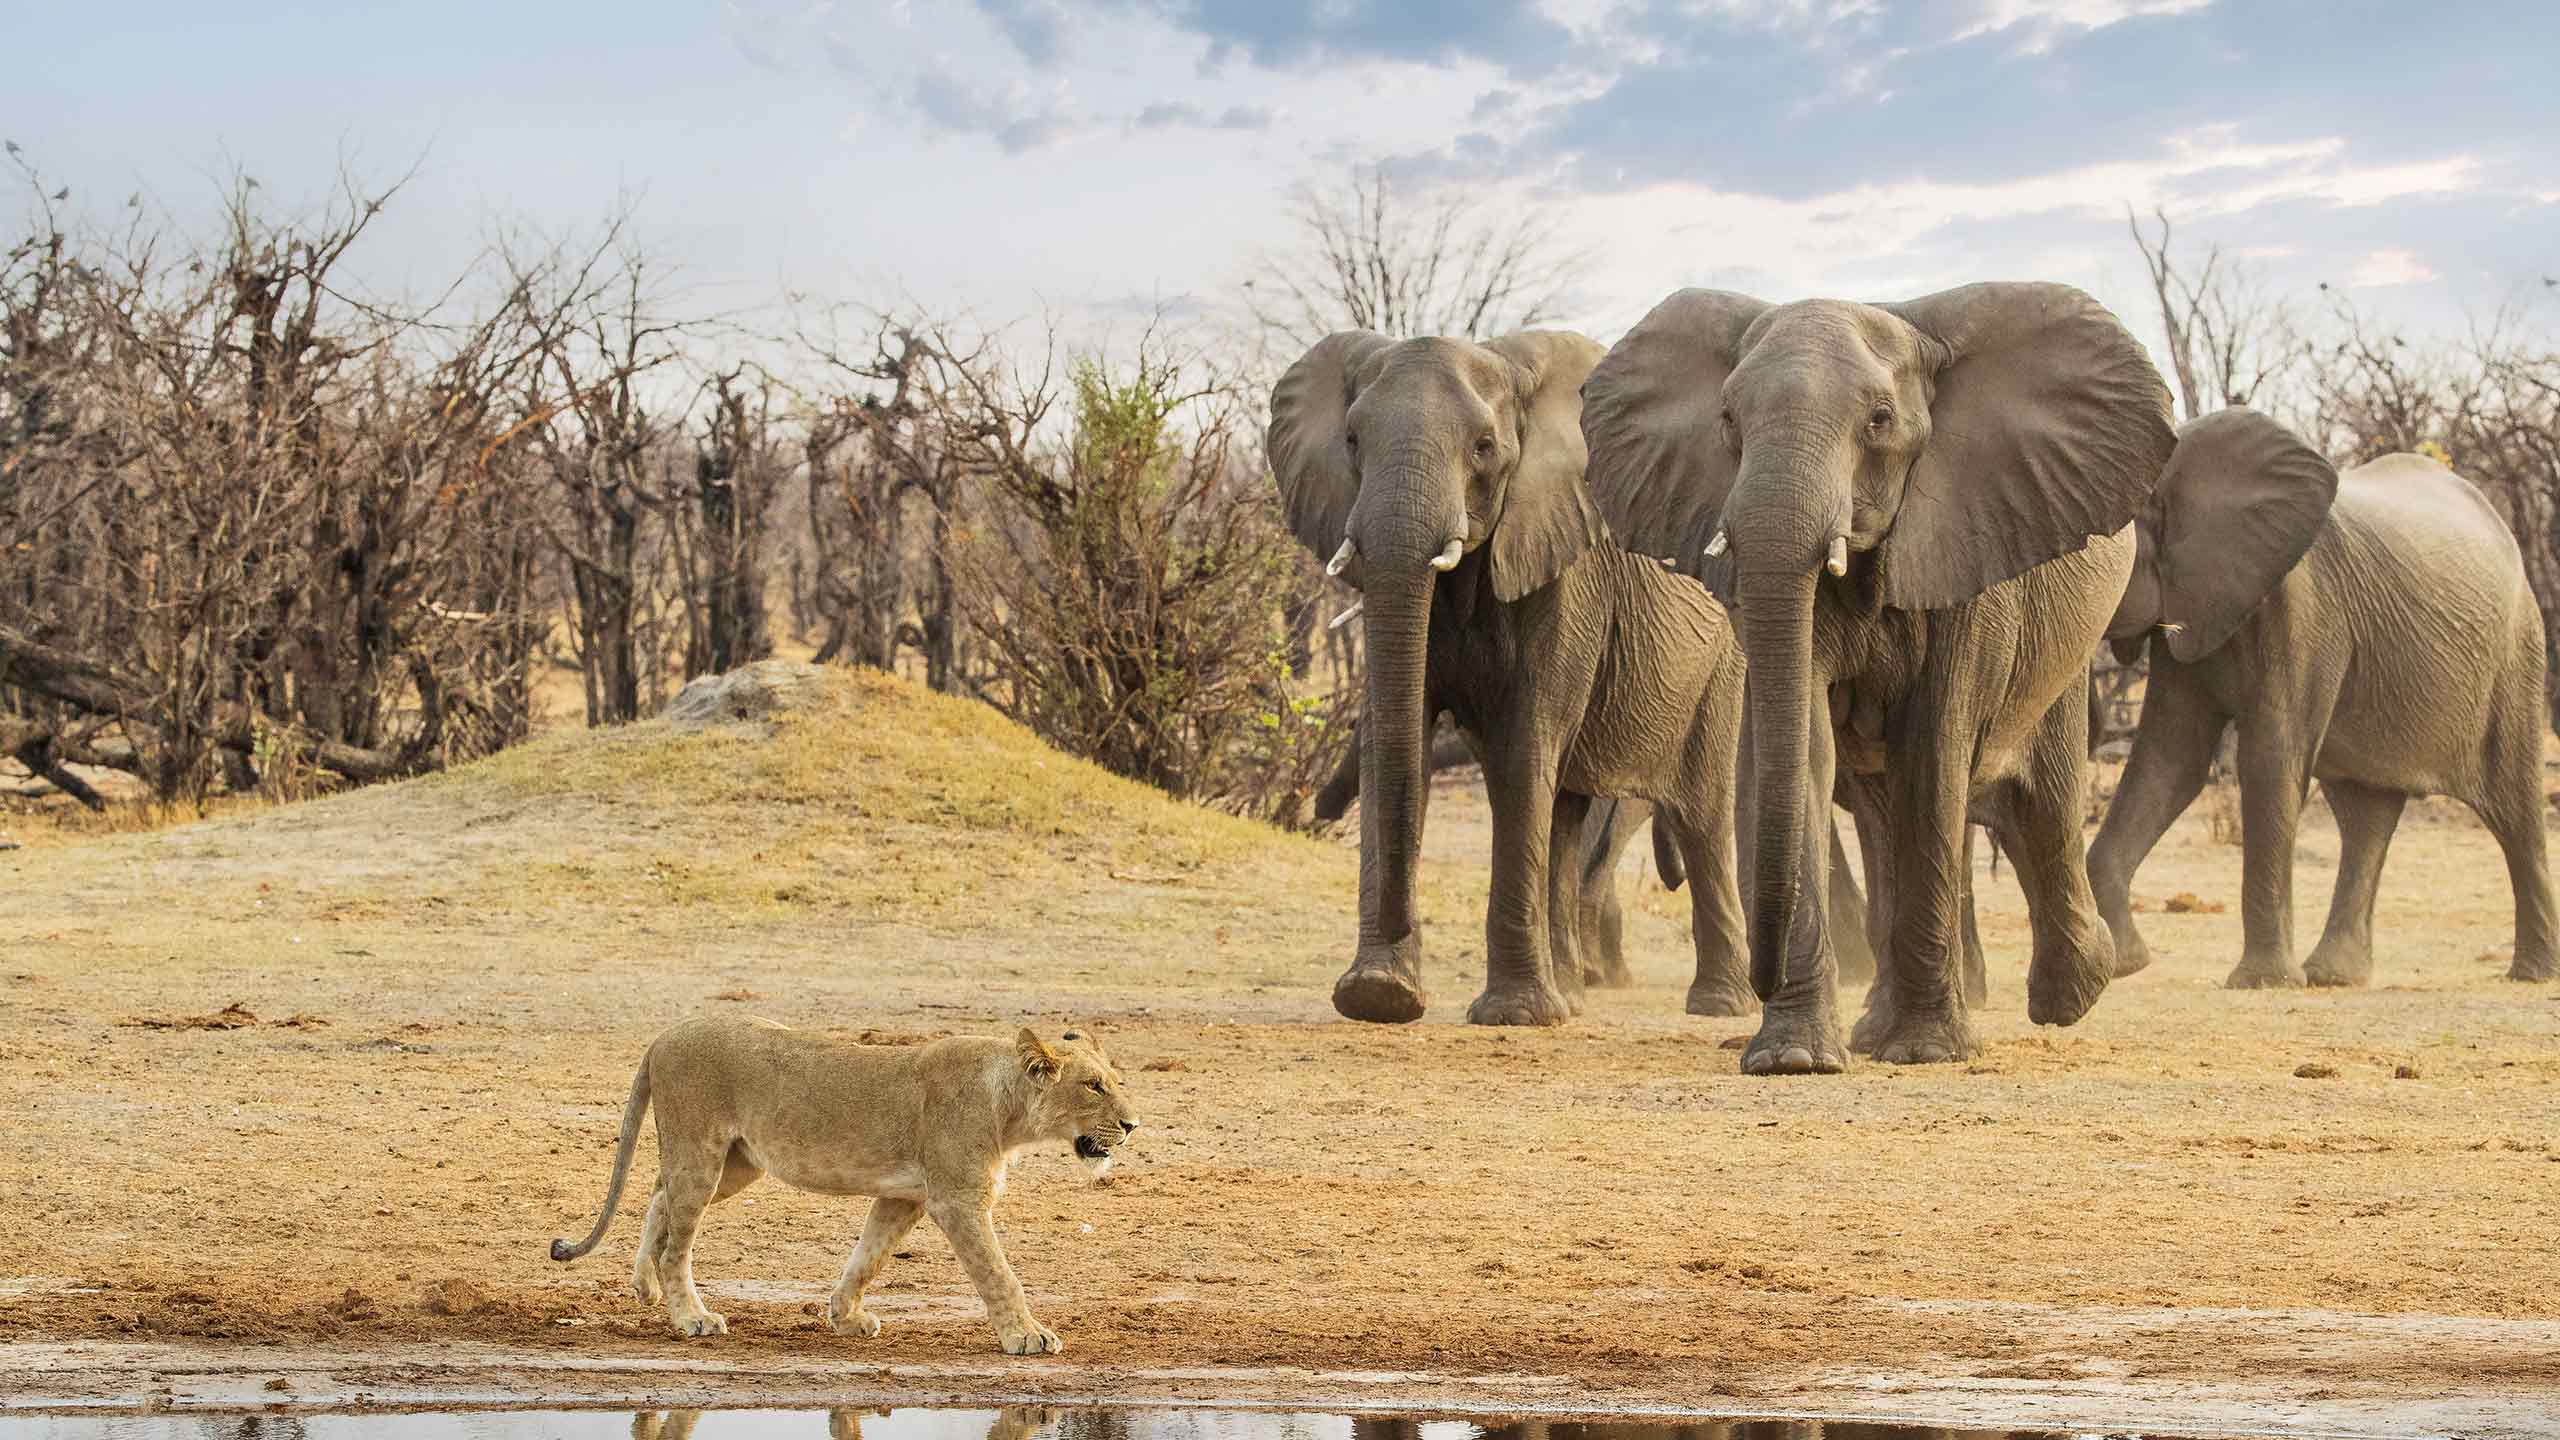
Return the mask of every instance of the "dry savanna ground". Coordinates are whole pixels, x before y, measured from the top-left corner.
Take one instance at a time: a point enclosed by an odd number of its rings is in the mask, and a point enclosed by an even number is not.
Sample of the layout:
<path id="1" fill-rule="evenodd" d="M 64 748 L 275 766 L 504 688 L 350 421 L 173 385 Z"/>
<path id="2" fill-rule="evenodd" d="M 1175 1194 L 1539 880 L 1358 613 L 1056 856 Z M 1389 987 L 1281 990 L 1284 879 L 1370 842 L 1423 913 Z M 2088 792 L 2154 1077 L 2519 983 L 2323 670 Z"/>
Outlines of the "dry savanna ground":
<path id="1" fill-rule="evenodd" d="M 2140 877 L 2157 964 L 2068 1031 L 2023 1020 L 2024 904 L 2006 875 L 1981 883 L 1994 990 L 1976 1063 L 1783 1081 L 1736 1075 L 1737 1022 L 1685 1018 L 1686 902 L 1630 869 L 1630 947 L 1643 980 L 1553 1032 L 1486 1031 L 1457 1024 L 1480 970 L 1486 820 L 1471 776 L 1441 778 L 1425 884 L 1433 1014 L 1393 1030 L 1337 1021 L 1326 1000 L 1352 935 L 1356 852 L 1179 805 L 1054 754 L 983 708 L 850 674 L 774 726 L 554 735 L 452 775 L 142 834 L 48 835 L 0 861 L 0 1388 L 14 1402 L 128 1399 L 270 1374 L 277 1395 L 724 1393 L 721 1376 L 772 1395 L 917 1385 L 976 1396 L 1105 1394 L 1709 1408 L 2335 1428 L 2420 1424 L 2533 1433 L 2559 1387 L 2560 991 L 2501 980 L 2512 914 L 2494 844 L 2454 807 L 2414 805 L 2391 858 L 2376 986 L 2363 992 L 2225 993 L 2217 983 L 2238 952 L 2237 855 L 2198 806 Z M 636 1205 L 593 1259 L 558 1267 L 543 1247 L 593 1217 L 630 1068 L 658 1029 L 701 1011 L 741 1011 L 883 1041 L 1076 1022 L 1105 1034 L 1150 1122 L 1121 1173 L 1092 1188 L 1063 1153 L 1027 1156 L 998 1217 L 1039 1312 L 1069 1343 L 1063 1357 L 1002 1360 L 941 1237 L 921 1230 L 875 1294 L 879 1340 L 835 1338 L 814 1311 L 859 1226 L 860 1205 L 760 1186 L 712 1213 L 697 1266 L 732 1335 L 685 1344 L 626 1290 Z M 2317 813 L 2301 846 L 2299 928 L 2316 934 L 2337 845 Z"/>

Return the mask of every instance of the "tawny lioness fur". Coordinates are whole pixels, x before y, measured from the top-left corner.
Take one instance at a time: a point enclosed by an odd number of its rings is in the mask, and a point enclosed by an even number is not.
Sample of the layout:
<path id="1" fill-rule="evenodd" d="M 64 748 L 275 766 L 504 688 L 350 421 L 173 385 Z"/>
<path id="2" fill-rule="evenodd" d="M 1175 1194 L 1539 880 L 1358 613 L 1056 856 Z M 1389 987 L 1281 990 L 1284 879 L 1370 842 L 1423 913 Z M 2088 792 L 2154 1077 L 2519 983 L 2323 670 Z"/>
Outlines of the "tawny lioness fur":
<path id="1" fill-rule="evenodd" d="M 711 1017 L 681 1022 L 653 1042 L 633 1080 L 603 1212 L 584 1242 L 553 1241 L 552 1259 L 572 1261 L 596 1248 L 619 1206 L 643 1114 L 655 1104 L 661 1167 L 635 1261 L 634 1288 L 645 1302 L 666 1301 L 673 1326 L 686 1337 L 726 1333 L 726 1318 L 706 1309 L 693 1281 L 690 1248 L 705 1209 L 768 1174 L 813 1193 L 875 1196 L 861 1236 L 829 1299 L 827 1318 L 837 1334 L 877 1335 L 881 1322 L 861 1307 L 864 1290 L 918 1218 L 929 1213 L 970 1275 L 1006 1354 L 1058 1352 L 1063 1342 L 1034 1318 L 992 1225 L 992 1209 L 1014 1155 L 1043 1142 L 1066 1142 L 1092 1177 L 1109 1170 L 1115 1148 L 1139 1128 L 1118 1075 L 1097 1039 L 1070 1030 L 1056 1046 L 1023 1029 L 1014 1040 L 956 1036 L 917 1047 L 863 1046 L 753 1018 Z"/>

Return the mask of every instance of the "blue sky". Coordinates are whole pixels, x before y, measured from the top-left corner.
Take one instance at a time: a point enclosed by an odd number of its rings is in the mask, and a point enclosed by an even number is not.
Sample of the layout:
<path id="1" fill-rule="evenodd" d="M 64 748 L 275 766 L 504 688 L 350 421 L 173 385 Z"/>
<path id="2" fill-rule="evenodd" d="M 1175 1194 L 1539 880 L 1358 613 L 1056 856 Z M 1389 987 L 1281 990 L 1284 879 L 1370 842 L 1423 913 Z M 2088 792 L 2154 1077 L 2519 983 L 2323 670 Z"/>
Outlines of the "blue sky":
<path id="1" fill-rule="evenodd" d="M 2308 298 L 2324 282 L 2378 314 L 2445 331 L 2512 301 L 2559 306 L 2560 128 L 2560 5 L 2276 0 L 1506 0 L 1437 4 L 1352 0 L 677 0 L 256 6 L 0 4 L 0 43 L 21 57 L 0 107 L 0 131 L 95 216 L 115 217 L 136 189 L 182 218 L 202 215 L 232 162 L 283 198 L 318 198 L 343 154 L 374 177 L 424 164 L 365 263 L 378 289 L 424 288 L 487 234 L 494 214 L 571 231 L 635 196 L 641 231 L 707 306 L 748 306 L 788 289 L 1003 321 L 1048 311 L 1080 324 L 1130 323 L 1156 303 L 1216 309 L 1279 232 L 1290 186 L 1384 158 L 1415 179 L 1476 187 L 1492 204 L 1553 203 L 1597 259 L 1573 319 L 1605 340 L 1677 285 L 1890 299 L 1984 277 L 2082 283 L 2135 319 L 2143 273 L 2123 231 L 2123 205 L 2168 205 L 2185 234 L 2245 254 L 2270 292 Z"/>

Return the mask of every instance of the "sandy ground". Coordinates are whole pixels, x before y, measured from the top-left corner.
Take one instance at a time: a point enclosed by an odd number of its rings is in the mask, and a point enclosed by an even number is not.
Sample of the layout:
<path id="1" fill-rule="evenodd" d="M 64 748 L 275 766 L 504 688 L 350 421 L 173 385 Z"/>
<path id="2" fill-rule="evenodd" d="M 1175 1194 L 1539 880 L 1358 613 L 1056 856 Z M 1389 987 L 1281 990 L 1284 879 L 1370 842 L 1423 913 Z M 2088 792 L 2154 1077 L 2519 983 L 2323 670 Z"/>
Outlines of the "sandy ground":
<path id="1" fill-rule="evenodd" d="M 2237 912 L 2159 914 L 2170 894 L 2234 903 L 2239 855 L 2191 814 L 2139 879 L 2158 966 L 2115 987 L 2079 1027 L 2039 1032 L 2023 1020 L 2024 905 L 2006 875 L 1981 883 L 1994 986 L 1977 1063 L 1785 1081 L 1736 1075 L 1738 1022 L 1683 1017 L 1686 902 L 1632 872 L 1630 946 L 1643 980 L 1554 1032 L 1483 1031 L 1456 1023 L 1480 973 L 1485 810 L 1470 776 L 1443 777 L 1433 808 L 1426 909 L 1436 1004 L 1425 1023 L 1387 1030 L 1336 1020 L 1326 990 L 1349 951 L 1352 849 L 1215 832 L 1198 864 L 1144 869 L 1077 808 L 994 831 L 1060 861 L 1042 870 L 999 856 L 922 910 L 881 901 L 859 873 L 940 843 L 910 819 L 864 819 L 913 774 L 880 759 L 875 792 L 837 783 L 837 825 L 881 849 L 831 853 L 766 808 L 674 807 L 656 779 L 601 798 L 463 776 L 151 834 L 30 845 L 0 869 L 0 1403 L 823 1402 L 1115 1397 L 1554 1411 L 1662 1407 L 2088 1426 L 2560 1435 L 2560 992 L 2500 980 L 2512 917 L 2495 845 L 2457 808 L 2413 805 L 2385 881 L 2378 984 L 2363 992 L 2226 993 Z M 601 1196 L 620 1096 L 646 1041 L 676 1017 L 721 1007 L 885 1039 L 1080 1022 L 1104 1033 L 1146 1110 L 1147 1133 L 1109 1184 L 1086 1186 L 1064 1153 L 1027 1156 L 998 1215 L 1037 1310 L 1069 1347 L 1039 1362 L 998 1357 L 963 1275 L 929 1226 L 874 1291 L 880 1339 L 837 1339 L 815 1312 L 859 1226 L 861 1206 L 760 1185 L 713 1212 L 696 1263 L 728 1338 L 680 1343 L 627 1290 L 634 1206 L 595 1258 L 564 1268 L 542 1256 L 551 1235 L 582 1232 Z M 744 897 L 701 880 L 722 844 L 857 887 L 801 904 L 797 881 Z M 2337 846 L 2320 813 L 2302 843 L 2298 932 L 2316 935 Z M 157 1028 L 238 1005 L 237 1028 Z M 1128 800 L 1135 832 L 1186 826 Z"/>

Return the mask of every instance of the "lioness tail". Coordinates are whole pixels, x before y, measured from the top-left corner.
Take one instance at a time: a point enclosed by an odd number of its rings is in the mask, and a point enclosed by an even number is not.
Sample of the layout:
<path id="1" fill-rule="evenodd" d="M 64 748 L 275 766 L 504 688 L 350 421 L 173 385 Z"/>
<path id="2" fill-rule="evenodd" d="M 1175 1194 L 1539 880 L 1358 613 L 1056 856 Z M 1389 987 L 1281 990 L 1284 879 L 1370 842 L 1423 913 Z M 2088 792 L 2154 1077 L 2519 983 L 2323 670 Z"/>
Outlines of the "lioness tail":
<path id="1" fill-rule="evenodd" d="M 581 1242 L 573 1246 L 563 1237 L 551 1241 L 550 1256 L 554 1261 L 565 1262 L 577 1259 L 591 1252 L 600 1242 L 616 1211 L 624 1189 L 636 1143 L 639 1126 L 649 1104 L 650 1094 L 649 1070 L 645 1058 L 633 1079 L 623 1116 L 614 1166 L 601 1213 L 590 1234 Z"/>

